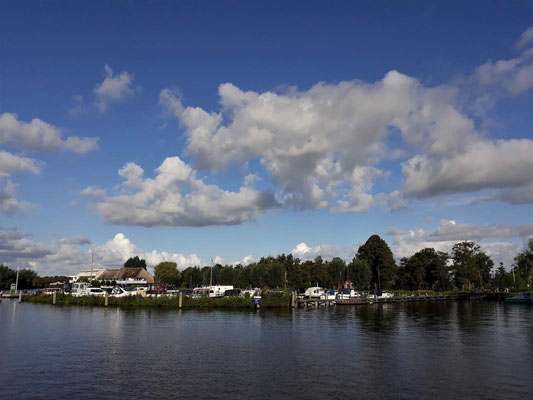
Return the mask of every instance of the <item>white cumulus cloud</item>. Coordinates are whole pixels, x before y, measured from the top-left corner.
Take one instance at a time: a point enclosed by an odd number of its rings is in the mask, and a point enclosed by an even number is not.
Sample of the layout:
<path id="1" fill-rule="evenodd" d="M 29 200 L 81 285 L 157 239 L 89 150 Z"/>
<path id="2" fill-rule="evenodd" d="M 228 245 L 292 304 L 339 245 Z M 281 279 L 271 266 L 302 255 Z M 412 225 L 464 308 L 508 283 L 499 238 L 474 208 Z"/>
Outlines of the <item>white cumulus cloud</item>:
<path id="1" fill-rule="evenodd" d="M 145 178 L 143 169 L 135 163 L 128 163 L 118 172 L 125 180 L 121 186 L 122 193 L 102 198 L 93 205 L 96 210 L 106 221 L 116 224 L 151 226 L 195 226 L 239 224 L 252 218 L 263 210 L 277 206 L 271 192 L 260 192 L 249 186 L 243 186 L 236 192 L 224 190 L 215 185 L 209 185 L 197 177 L 197 173 L 178 157 L 168 157 L 157 170 L 155 178 Z M 86 188 L 83 194 L 94 194 L 94 189 Z"/>
<path id="2" fill-rule="evenodd" d="M 97 149 L 98 137 L 82 137 L 72 136 L 62 140 L 59 129 L 37 118 L 33 119 L 29 122 L 20 121 L 17 115 L 12 113 L 4 113 L 0 115 L 0 144 L 18 146 L 16 147 L 37 151 L 53 151 L 66 150 L 78 153 L 85 153 Z"/>
<path id="3" fill-rule="evenodd" d="M 520 225 L 491 224 L 481 225 L 476 225 L 461 223 L 451 220 L 441 220 L 438 228 L 429 231 L 422 228 L 407 230 L 402 230 L 392 227 L 386 233 L 394 237 L 391 248 L 396 258 L 409 257 L 418 251 L 427 247 L 450 253 L 454 244 L 463 241 L 474 241 L 480 245 L 481 249 L 491 256 L 495 264 L 502 262 L 509 267 L 517 253 L 523 249 L 524 243 L 529 237 L 533 237 L 533 223 L 527 223 Z"/>
<path id="4" fill-rule="evenodd" d="M 118 102 L 128 97 L 130 97 L 141 90 L 140 87 L 134 85 L 133 82 L 134 78 L 133 74 L 123 71 L 118 74 L 114 74 L 110 66 L 106 64 L 104 68 L 105 73 L 104 80 L 96 86 L 94 90 L 95 100 L 95 104 L 100 112 L 105 112 L 108 108 L 109 103 L 114 102 Z"/>
<path id="5" fill-rule="evenodd" d="M 0 177 L 6 177 L 10 176 L 14 173 L 21 172 L 31 172 L 35 174 L 39 173 L 41 169 L 41 166 L 39 162 L 33 159 L 25 157 L 18 156 L 4 150 L 0 150 Z"/>
<path id="6" fill-rule="evenodd" d="M 12 214 L 24 211 L 30 209 L 32 206 L 30 202 L 17 200 L 15 196 L 15 190 L 17 185 L 11 182 L 12 181 L 7 181 L 3 186 L 0 181 L 0 213 L 7 214 Z"/>

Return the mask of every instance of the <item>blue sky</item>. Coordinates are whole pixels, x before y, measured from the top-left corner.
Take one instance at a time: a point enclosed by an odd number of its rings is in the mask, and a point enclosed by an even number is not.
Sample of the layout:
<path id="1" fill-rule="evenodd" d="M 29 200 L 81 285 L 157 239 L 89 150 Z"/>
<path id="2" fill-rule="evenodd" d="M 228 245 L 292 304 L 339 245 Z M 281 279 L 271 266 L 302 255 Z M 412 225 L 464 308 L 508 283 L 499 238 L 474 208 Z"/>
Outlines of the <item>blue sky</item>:
<path id="1" fill-rule="evenodd" d="M 533 232 L 533 112 L 533 6 L 527 2 L 257 2 L 53 2 L 4 2 L 1 6 L 0 132 L 0 263 L 33 267 L 41 273 L 70 273 L 86 266 L 91 248 L 101 266 L 120 265 L 126 257 L 139 254 L 153 264 L 166 259 L 178 261 L 180 267 L 209 262 L 210 258 L 232 262 L 291 252 L 302 259 L 338 255 L 350 259 L 357 247 L 375 232 L 386 239 L 399 259 L 427 246 L 447 251 L 456 240 L 475 240 L 496 260 L 508 265 Z"/>

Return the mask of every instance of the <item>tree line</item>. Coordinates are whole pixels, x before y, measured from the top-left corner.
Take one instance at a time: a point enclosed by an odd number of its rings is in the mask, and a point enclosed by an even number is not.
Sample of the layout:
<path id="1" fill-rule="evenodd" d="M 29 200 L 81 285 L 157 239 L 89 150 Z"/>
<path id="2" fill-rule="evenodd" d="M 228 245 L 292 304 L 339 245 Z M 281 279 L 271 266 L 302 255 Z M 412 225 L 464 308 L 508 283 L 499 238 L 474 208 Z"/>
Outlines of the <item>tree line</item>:
<path id="1" fill-rule="evenodd" d="M 155 267 L 155 280 L 183 288 L 192 288 L 212 284 L 229 285 L 243 289 L 252 287 L 285 288 L 302 290 L 315 285 L 328 288 L 339 288 L 349 283 L 356 289 L 436 290 L 441 291 L 456 289 L 460 290 L 499 289 L 510 288 L 515 289 L 526 288 L 533 274 L 533 242 L 530 242 L 529 247 L 515 257 L 509 272 L 502 264 L 493 272 L 494 262 L 475 242 L 467 241 L 455 243 L 450 254 L 430 248 L 424 248 L 410 257 L 402 258 L 398 266 L 387 243 L 377 235 L 373 235 L 358 250 L 351 261 L 347 263 L 338 256 L 327 262 L 319 256 L 313 260 L 303 261 L 290 255 L 281 254 L 276 257 L 263 257 L 259 261 L 246 265 L 223 265 L 217 264 L 212 267 L 189 267 L 180 272 L 175 262 L 162 262 Z M 56 281 L 67 282 L 69 278 L 65 276 L 39 277 L 36 272 L 30 269 L 22 269 L 19 274 L 19 289 L 43 288 Z M 5 291 L 16 278 L 16 271 L 0 264 L 0 288 Z M 137 256 L 125 261 L 124 267 L 146 267 L 145 261 Z"/>
<path id="2" fill-rule="evenodd" d="M 338 288 L 347 283 L 360 290 L 376 289 L 419 290 L 478 290 L 483 289 L 526 288 L 533 272 L 533 247 L 531 242 L 529 248 L 516 256 L 510 271 L 506 271 L 502 264 L 492 273 L 494 264 L 490 257 L 474 242 L 468 241 L 459 242 L 454 245 L 450 254 L 430 248 L 422 249 L 410 257 L 401 259 L 398 266 L 387 243 L 377 235 L 373 235 L 360 247 L 352 260 L 348 263 L 337 257 L 325 262 L 320 256 L 311 261 L 302 261 L 290 255 L 281 254 L 276 257 L 265 257 L 254 263 L 244 266 L 223 265 L 217 264 L 212 267 L 189 267 L 180 272 L 174 262 L 162 262 L 155 267 L 155 280 L 172 284 L 177 287 L 192 288 L 212 284 L 231 285 L 241 288 L 258 287 L 302 289 L 316 285 L 329 288 Z"/>
<path id="3" fill-rule="evenodd" d="M 22 289 L 44 288 L 55 282 L 68 282 L 68 276 L 49 276 L 41 277 L 34 271 L 30 269 L 22 269 L 19 271 L 18 288 Z M 0 264 L 0 289 L 5 290 L 9 289 L 11 284 L 16 284 L 16 279 L 17 271 L 2 264 Z"/>

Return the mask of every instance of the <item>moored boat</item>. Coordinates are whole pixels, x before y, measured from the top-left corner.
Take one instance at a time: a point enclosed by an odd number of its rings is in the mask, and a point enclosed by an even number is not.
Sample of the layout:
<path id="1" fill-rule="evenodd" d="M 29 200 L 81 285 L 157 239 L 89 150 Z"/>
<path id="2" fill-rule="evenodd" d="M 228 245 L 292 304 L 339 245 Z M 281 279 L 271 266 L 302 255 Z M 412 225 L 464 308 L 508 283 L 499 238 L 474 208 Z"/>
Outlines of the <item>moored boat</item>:
<path id="1" fill-rule="evenodd" d="M 532 304 L 532 301 L 531 292 L 525 291 L 521 292 L 520 292 L 515 295 L 511 297 L 506 298 L 505 301 L 507 303 L 515 303 Z"/>

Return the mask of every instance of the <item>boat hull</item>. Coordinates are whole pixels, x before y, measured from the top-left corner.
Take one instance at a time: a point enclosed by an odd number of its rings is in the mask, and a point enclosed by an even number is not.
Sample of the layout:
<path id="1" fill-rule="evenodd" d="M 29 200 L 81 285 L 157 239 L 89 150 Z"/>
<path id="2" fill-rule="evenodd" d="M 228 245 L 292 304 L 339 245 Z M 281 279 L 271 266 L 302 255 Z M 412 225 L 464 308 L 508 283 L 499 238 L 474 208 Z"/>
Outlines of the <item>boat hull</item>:
<path id="1" fill-rule="evenodd" d="M 504 301 L 507 303 L 529 304 L 533 304 L 532 300 L 530 299 L 517 299 L 509 298 Z"/>

